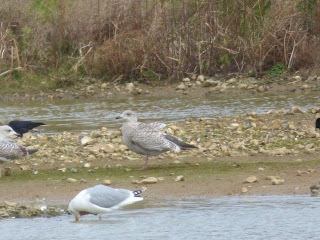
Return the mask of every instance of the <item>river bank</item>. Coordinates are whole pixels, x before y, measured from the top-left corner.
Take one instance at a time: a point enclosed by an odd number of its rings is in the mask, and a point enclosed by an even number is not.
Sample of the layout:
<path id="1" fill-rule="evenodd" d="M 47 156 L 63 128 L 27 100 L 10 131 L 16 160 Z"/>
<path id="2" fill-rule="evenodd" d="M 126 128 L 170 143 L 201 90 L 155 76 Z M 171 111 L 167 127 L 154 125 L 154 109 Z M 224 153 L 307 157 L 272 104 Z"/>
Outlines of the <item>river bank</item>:
<path id="1" fill-rule="evenodd" d="M 10 94 L 4 94 L 0 96 L 0 101 L 28 101 L 50 99 L 48 100 L 63 99 L 108 98 L 125 98 L 139 96 L 145 96 L 166 98 L 174 96 L 185 95 L 196 97 L 214 94 L 231 94 L 235 96 L 247 93 L 257 94 L 268 93 L 307 93 L 311 91 L 320 91 L 320 78 L 316 75 L 311 76 L 306 74 L 295 74 L 274 80 L 266 77 L 262 78 L 249 77 L 245 75 L 235 74 L 219 75 L 214 77 L 199 75 L 192 75 L 178 81 L 162 82 L 157 81 L 135 82 L 124 83 L 116 81 L 112 82 L 103 82 L 102 80 L 93 78 L 86 78 L 73 86 L 51 90 L 37 92 L 26 89 L 25 92 L 20 90 L 20 93 Z"/>
<path id="2" fill-rule="evenodd" d="M 143 165 L 144 157 L 133 153 L 123 144 L 120 130 L 111 130 L 104 128 L 87 133 L 66 132 L 56 135 L 47 135 L 43 133 L 27 133 L 17 142 L 38 149 L 38 152 L 26 158 L 19 159 L 3 165 L 3 176 L 0 180 L 0 191 L 1 201 L 25 203 L 35 203 L 40 200 L 46 204 L 67 204 L 78 192 L 85 188 L 102 183 L 118 188 L 125 188 L 135 190 L 147 185 L 148 190 L 144 195 L 146 200 L 155 201 L 235 195 L 291 195 L 310 194 L 310 185 L 319 184 L 320 166 L 319 152 L 320 148 L 319 139 L 320 135 L 315 128 L 315 120 L 319 115 L 319 109 L 310 109 L 306 112 L 294 107 L 289 110 L 273 110 L 265 114 L 248 113 L 231 117 L 223 117 L 211 119 L 189 119 L 185 121 L 168 124 L 164 131 L 181 137 L 186 141 L 197 146 L 198 150 L 167 153 L 151 159 L 149 169 L 145 171 L 135 170 Z"/>

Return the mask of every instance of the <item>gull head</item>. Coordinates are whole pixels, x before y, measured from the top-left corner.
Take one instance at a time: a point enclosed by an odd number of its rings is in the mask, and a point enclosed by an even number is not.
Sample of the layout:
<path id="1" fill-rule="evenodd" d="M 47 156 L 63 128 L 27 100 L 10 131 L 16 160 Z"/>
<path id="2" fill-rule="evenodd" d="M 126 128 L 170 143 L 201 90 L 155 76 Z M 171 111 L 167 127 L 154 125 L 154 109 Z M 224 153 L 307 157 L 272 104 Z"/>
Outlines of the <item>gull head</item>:
<path id="1" fill-rule="evenodd" d="M 14 131 L 11 127 L 7 125 L 2 125 L 4 126 L 0 126 L 0 139 L 3 140 L 1 139 L 6 139 L 12 136 L 19 136 L 19 134 Z"/>
<path id="2" fill-rule="evenodd" d="M 126 122 L 137 122 L 137 118 L 135 113 L 134 112 L 130 110 L 127 110 L 123 112 L 120 116 L 116 117 L 116 119 L 121 119 L 125 121 Z"/>

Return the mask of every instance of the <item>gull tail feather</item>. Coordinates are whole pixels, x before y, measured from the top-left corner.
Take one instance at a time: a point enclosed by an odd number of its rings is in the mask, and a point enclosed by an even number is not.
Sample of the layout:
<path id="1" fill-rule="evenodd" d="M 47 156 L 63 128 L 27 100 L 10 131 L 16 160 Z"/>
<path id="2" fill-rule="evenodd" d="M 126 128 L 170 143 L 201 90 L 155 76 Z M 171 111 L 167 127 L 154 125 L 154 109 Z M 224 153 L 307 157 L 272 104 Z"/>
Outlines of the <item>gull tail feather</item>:
<path id="1" fill-rule="evenodd" d="M 174 143 L 179 146 L 182 150 L 192 149 L 196 149 L 199 148 L 195 146 L 184 142 L 174 136 L 167 134 L 166 133 L 165 138 L 168 140 Z"/>
<path id="2" fill-rule="evenodd" d="M 143 192 L 147 190 L 146 186 L 145 188 L 144 186 L 141 190 L 133 191 L 134 196 L 136 196 Z"/>

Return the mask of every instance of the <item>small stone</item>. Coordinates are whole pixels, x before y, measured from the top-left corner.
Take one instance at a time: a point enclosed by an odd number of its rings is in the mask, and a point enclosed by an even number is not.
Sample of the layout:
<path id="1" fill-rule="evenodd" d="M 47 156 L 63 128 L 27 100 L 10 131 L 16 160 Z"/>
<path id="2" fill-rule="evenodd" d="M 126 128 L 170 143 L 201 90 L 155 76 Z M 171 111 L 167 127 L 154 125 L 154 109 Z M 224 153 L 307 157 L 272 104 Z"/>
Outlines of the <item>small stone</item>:
<path id="1" fill-rule="evenodd" d="M 183 175 L 180 175 L 176 177 L 175 180 L 176 182 L 180 181 L 184 181 L 185 180 Z"/>
<path id="2" fill-rule="evenodd" d="M 80 141 L 82 145 L 86 145 L 90 144 L 93 140 L 92 138 L 88 136 L 83 136 L 85 137 L 82 137 Z"/>
<path id="3" fill-rule="evenodd" d="M 111 180 L 107 179 L 106 179 L 102 181 L 102 184 L 105 185 L 111 185 Z"/>
<path id="4" fill-rule="evenodd" d="M 241 189 L 241 193 L 247 193 L 248 191 L 248 189 L 244 187 Z"/>
<path id="5" fill-rule="evenodd" d="M 91 164 L 90 163 L 86 163 L 85 162 L 84 167 L 87 168 L 91 167 Z"/>
<path id="6" fill-rule="evenodd" d="M 294 113 L 305 113 L 301 108 L 295 107 L 293 107 L 295 106 L 291 107 L 291 111 Z"/>
<path id="7" fill-rule="evenodd" d="M 18 203 L 6 201 L 3 201 L 4 204 L 10 207 L 15 207 L 19 204 Z"/>
<path id="8" fill-rule="evenodd" d="M 186 85 L 184 83 L 180 83 L 176 88 L 176 90 L 186 90 Z"/>
<path id="9" fill-rule="evenodd" d="M 198 81 L 202 82 L 200 83 L 204 82 L 205 77 L 203 75 L 199 75 L 197 78 L 197 82 Z"/>
<path id="10" fill-rule="evenodd" d="M 62 173 L 66 172 L 66 168 L 61 168 L 57 170 L 59 171 L 57 172 L 64 172 Z"/>
<path id="11" fill-rule="evenodd" d="M 255 176 L 250 176 L 252 177 L 248 177 L 244 182 L 245 183 L 251 183 L 258 182 L 258 178 Z"/>
<path id="12" fill-rule="evenodd" d="M 67 178 L 66 180 L 68 181 L 66 182 L 73 183 L 77 182 L 77 180 L 73 178 Z"/>
<path id="13" fill-rule="evenodd" d="M 7 176 L 11 176 L 12 175 L 12 171 L 13 171 L 11 167 L 7 167 L 6 166 L 4 175 Z"/>
<path id="14" fill-rule="evenodd" d="M 149 177 L 145 179 L 144 179 L 139 182 L 139 184 L 151 184 L 159 182 L 157 181 L 159 180 L 155 177 Z"/>
<path id="15" fill-rule="evenodd" d="M 75 168 L 71 168 L 71 172 L 74 173 L 78 172 L 77 171 L 77 169 Z"/>
<path id="16" fill-rule="evenodd" d="M 182 81 L 185 82 L 190 82 L 190 79 L 188 78 L 183 78 Z"/>
<path id="17" fill-rule="evenodd" d="M 127 83 L 125 89 L 126 90 L 130 92 L 132 92 L 134 89 L 135 88 L 133 83 Z"/>
<path id="18" fill-rule="evenodd" d="M 282 179 L 273 179 L 272 181 L 272 185 L 279 185 L 284 183 L 286 181 Z"/>
<path id="19" fill-rule="evenodd" d="M 31 169 L 30 168 L 30 167 L 26 165 L 22 165 L 21 167 L 20 165 L 20 169 L 24 171 L 27 170 Z"/>
<path id="20" fill-rule="evenodd" d="M 259 86 L 257 89 L 258 92 L 260 93 L 264 93 L 265 91 L 265 87 L 263 86 Z"/>

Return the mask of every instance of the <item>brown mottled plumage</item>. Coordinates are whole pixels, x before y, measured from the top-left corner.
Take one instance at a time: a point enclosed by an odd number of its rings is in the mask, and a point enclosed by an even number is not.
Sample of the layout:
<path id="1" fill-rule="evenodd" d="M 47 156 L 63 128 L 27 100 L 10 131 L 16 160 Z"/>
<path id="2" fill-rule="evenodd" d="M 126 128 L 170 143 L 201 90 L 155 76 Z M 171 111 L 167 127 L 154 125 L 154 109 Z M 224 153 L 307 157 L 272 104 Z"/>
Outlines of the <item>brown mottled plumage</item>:
<path id="1" fill-rule="evenodd" d="M 27 156 L 33 153 L 37 150 L 32 151 L 28 151 L 24 146 L 20 145 L 13 141 L 9 139 L 10 137 L 16 135 L 20 135 L 14 131 L 11 127 L 7 125 L 2 125 L 4 126 L 0 126 L 0 178 L 1 176 L 1 167 L 2 163 L 8 162 L 11 160 L 25 156 Z"/>
<path id="2" fill-rule="evenodd" d="M 128 110 L 123 112 L 120 117 L 116 118 L 125 120 L 122 127 L 122 133 L 125 143 L 128 148 L 134 152 L 142 155 L 146 155 L 146 161 L 143 168 L 141 170 L 147 169 L 148 159 L 149 156 L 156 156 L 162 153 L 169 151 L 177 151 L 189 149 L 194 149 L 198 147 L 185 143 L 180 139 L 174 136 L 170 135 L 158 130 L 163 125 L 156 123 L 152 123 L 150 124 L 138 122 L 136 115 L 133 111 Z"/>

